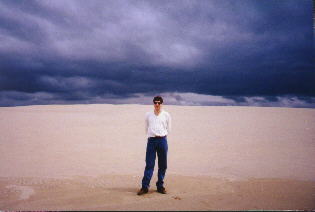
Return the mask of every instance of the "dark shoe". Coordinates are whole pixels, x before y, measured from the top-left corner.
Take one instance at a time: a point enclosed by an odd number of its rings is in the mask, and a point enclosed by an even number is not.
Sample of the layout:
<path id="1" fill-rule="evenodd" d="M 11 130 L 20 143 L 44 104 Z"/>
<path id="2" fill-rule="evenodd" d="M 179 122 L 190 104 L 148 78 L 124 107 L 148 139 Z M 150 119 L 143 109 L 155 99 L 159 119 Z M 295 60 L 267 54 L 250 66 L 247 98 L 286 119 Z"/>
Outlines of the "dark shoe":
<path id="1" fill-rule="evenodd" d="M 162 194 L 166 194 L 166 191 L 164 187 L 158 187 L 157 189 L 157 193 L 158 192 Z"/>
<path id="2" fill-rule="evenodd" d="M 142 195 L 148 193 L 148 188 L 142 188 L 138 191 L 137 195 Z"/>

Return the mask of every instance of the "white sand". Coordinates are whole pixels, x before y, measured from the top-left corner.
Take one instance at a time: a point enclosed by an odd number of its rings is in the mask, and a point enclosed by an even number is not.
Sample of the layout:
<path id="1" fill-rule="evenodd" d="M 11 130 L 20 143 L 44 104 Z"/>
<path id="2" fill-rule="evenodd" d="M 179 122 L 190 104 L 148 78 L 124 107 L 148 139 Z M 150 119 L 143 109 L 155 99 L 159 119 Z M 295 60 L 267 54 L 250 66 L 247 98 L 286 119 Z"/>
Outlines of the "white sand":
<path id="1" fill-rule="evenodd" d="M 19 200 L 22 200 L 29 199 L 31 195 L 33 195 L 35 193 L 33 188 L 32 188 L 29 186 L 21 186 L 13 185 L 9 185 L 4 188 L 11 190 L 16 191 L 19 193 Z"/>
<path id="2" fill-rule="evenodd" d="M 167 210 L 171 208 L 181 210 L 195 210 L 222 209 L 228 205 L 230 209 L 240 208 L 253 209 L 262 209 L 263 205 L 251 205 L 251 197 L 243 198 L 244 207 L 239 201 L 226 205 L 224 197 L 219 197 L 224 201 L 214 201 L 219 196 L 193 187 L 194 198 L 190 200 L 176 199 L 176 195 L 187 190 L 184 185 L 192 179 L 193 185 L 200 185 L 204 177 L 214 184 L 219 182 L 227 188 L 226 180 L 234 182 L 233 187 L 247 180 L 260 179 L 258 184 L 265 185 L 267 181 L 276 187 L 285 181 L 293 183 L 285 185 L 290 189 L 304 188 L 303 182 L 310 181 L 312 186 L 306 186 L 310 193 L 302 192 L 297 199 L 310 198 L 314 200 L 315 188 L 312 184 L 315 180 L 315 109 L 246 107 L 220 107 L 164 106 L 165 110 L 169 111 L 173 120 L 173 130 L 168 137 L 169 145 L 168 167 L 166 181 L 170 194 L 163 198 L 153 193 L 141 199 L 148 202 L 147 206 L 139 203 L 138 197 L 133 196 L 140 185 L 144 167 L 146 140 L 144 132 L 144 113 L 153 109 L 152 105 L 94 105 L 60 105 L 13 107 L 0 107 L 0 128 L 1 132 L 0 143 L 0 176 L 3 187 L 0 194 L 7 202 L 14 201 L 19 197 L 11 194 L 5 186 L 12 185 L 20 186 L 24 184 L 18 180 L 27 177 L 25 184 L 34 187 L 34 178 L 41 186 L 37 192 L 53 192 L 48 188 L 51 183 L 42 179 L 58 179 L 62 181 L 57 185 L 64 185 L 67 181 L 81 183 L 73 179 L 75 176 L 88 177 L 94 187 L 100 185 L 100 178 L 113 175 L 107 183 L 120 188 L 111 193 L 124 192 L 130 196 L 131 200 L 119 202 L 113 195 L 109 203 L 75 206 L 69 203 L 74 197 L 69 194 L 69 199 L 54 202 L 44 201 L 33 195 L 29 198 L 38 198 L 38 204 L 32 205 L 26 200 L 17 207 L 0 202 L 0 209 L 68 209 L 95 209 L 99 210 L 114 209 L 120 210 L 135 209 L 151 210 L 156 206 L 158 210 Z M 274 200 L 273 209 L 308 209 L 315 204 L 295 201 L 295 206 L 282 191 L 281 196 L 284 200 Z M 182 179 L 183 187 L 173 187 L 177 179 Z M 115 180 L 118 176 L 127 176 L 125 181 Z M 168 201 L 179 201 L 178 207 L 171 202 L 168 206 Z M 192 208 L 190 201 L 199 203 Z M 155 177 L 151 184 L 154 190 Z M 160 208 L 159 201 L 165 202 Z M 200 197 L 200 192 L 208 197 Z M 272 191 L 265 189 L 268 195 Z M 100 193 L 88 191 L 95 195 Z M 308 208 L 300 208 L 306 204 Z"/>

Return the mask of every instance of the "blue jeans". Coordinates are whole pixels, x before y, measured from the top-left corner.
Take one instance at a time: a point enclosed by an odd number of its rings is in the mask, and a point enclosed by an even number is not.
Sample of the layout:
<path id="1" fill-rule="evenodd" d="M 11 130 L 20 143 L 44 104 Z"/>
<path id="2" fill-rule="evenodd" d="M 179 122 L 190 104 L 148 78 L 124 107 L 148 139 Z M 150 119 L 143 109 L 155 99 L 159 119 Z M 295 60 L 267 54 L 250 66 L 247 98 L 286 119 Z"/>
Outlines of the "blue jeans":
<path id="1" fill-rule="evenodd" d="M 163 182 L 164 179 L 167 167 L 167 156 L 168 148 L 167 139 L 166 137 L 160 138 L 154 138 L 150 137 L 152 138 L 148 138 L 146 153 L 146 165 L 143 178 L 142 181 L 142 187 L 145 188 L 149 188 L 151 178 L 152 178 L 153 173 L 155 164 L 156 154 L 157 152 L 158 158 L 158 181 L 156 182 L 156 186 L 159 187 L 163 187 L 164 181 Z"/>

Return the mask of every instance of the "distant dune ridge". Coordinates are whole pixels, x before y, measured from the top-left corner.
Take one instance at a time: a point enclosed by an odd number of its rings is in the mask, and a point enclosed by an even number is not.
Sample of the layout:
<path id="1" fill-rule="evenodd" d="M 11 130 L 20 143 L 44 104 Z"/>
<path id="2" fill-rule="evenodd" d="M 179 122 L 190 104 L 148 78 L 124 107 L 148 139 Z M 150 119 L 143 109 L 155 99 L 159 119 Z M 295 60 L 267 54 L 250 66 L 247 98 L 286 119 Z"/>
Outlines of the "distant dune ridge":
<path id="1" fill-rule="evenodd" d="M 169 148 L 168 167 L 165 182 L 169 194 L 163 195 L 155 192 L 157 163 L 149 193 L 143 196 L 137 196 L 136 192 L 140 187 L 145 164 L 146 136 L 144 132 L 144 122 L 145 112 L 153 110 L 153 105 L 121 105 L 93 104 L 89 105 L 53 105 L 10 107 L 0 107 L 0 145 L 0 210 L 250 210 L 254 209 L 303 210 L 315 209 L 315 110 L 302 108 L 247 107 L 187 106 L 164 105 L 164 109 L 172 115 L 172 133 L 168 136 Z"/>

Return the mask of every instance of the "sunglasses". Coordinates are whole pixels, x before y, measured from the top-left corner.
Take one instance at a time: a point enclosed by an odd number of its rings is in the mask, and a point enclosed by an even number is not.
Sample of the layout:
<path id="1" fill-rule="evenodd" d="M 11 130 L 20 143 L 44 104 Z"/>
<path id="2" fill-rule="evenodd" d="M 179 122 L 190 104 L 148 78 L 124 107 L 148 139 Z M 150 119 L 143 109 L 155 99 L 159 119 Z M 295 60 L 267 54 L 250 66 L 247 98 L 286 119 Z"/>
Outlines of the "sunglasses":
<path id="1" fill-rule="evenodd" d="M 159 104 L 159 105 L 163 103 L 159 102 L 154 102 L 154 104 Z"/>

